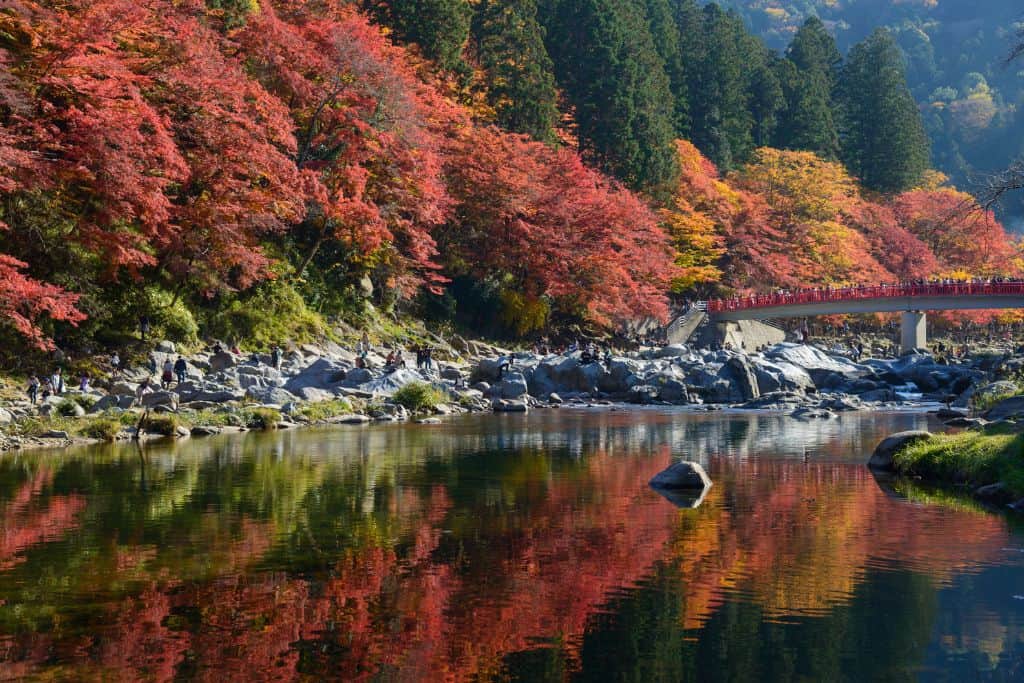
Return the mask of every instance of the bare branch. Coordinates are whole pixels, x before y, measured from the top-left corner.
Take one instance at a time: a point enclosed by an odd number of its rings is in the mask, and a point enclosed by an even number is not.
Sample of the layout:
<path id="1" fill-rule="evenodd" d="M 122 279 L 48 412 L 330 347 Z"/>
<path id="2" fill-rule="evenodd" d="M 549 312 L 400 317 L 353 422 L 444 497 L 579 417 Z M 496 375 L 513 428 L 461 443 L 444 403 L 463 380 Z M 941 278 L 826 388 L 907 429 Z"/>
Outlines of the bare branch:
<path id="1" fill-rule="evenodd" d="M 986 210 L 990 210 L 998 204 L 1004 195 L 1012 191 L 1024 189 L 1024 159 L 1018 159 L 1005 169 L 997 173 L 987 175 L 980 184 L 980 190 L 978 194 L 979 202 Z M 1024 46 L 1021 53 L 1024 54 Z"/>

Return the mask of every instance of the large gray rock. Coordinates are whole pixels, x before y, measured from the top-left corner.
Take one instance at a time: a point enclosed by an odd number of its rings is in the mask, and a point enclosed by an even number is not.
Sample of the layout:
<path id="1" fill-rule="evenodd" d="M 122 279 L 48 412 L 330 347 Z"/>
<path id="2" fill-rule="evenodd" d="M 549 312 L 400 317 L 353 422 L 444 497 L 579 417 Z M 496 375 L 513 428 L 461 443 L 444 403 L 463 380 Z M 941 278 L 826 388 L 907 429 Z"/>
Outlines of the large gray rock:
<path id="1" fill-rule="evenodd" d="M 5 409 L 0 408 L 0 425 L 7 425 L 11 423 L 14 419 L 13 414 Z"/>
<path id="2" fill-rule="evenodd" d="M 165 406 L 174 407 L 178 402 L 178 396 L 175 392 L 161 391 L 156 391 L 150 393 L 144 394 L 141 399 L 141 406 L 148 408 L 152 408 L 158 406 Z"/>
<path id="3" fill-rule="evenodd" d="M 712 481 L 703 468 L 699 463 L 686 461 L 673 464 L 653 477 L 648 484 L 652 487 L 658 489 L 697 489 L 702 490 L 712 485 Z"/>
<path id="4" fill-rule="evenodd" d="M 254 399 L 264 404 L 283 405 L 296 400 L 296 396 L 284 389 L 272 387 L 263 390 L 251 391 L 249 393 Z"/>
<path id="5" fill-rule="evenodd" d="M 513 373 L 507 373 L 502 380 L 493 386 L 492 390 L 497 397 L 505 399 L 518 399 L 528 394 L 528 388 L 526 379 L 522 373 L 515 372 Z"/>
<path id="6" fill-rule="evenodd" d="M 837 375 L 846 380 L 856 380 L 873 374 L 871 368 L 863 365 L 859 365 L 843 357 L 830 355 L 812 346 L 785 343 L 777 345 L 768 349 L 763 353 L 766 357 L 777 362 L 784 361 L 806 371 L 817 387 L 821 387 L 830 381 L 830 376 Z"/>
<path id="7" fill-rule="evenodd" d="M 983 417 L 988 420 L 995 421 L 1024 416 L 1024 395 L 1018 395 L 1000 401 L 984 413 Z"/>
<path id="8" fill-rule="evenodd" d="M 927 431 L 913 430 L 898 433 L 891 435 L 885 439 L 877 446 L 870 459 L 868 465 L 872 469 L 891 472 L 894 468 L 894 458 L 897 453 L 906 447 L 915 443 L 932 439 L 933 435 Z"/>
<path id="9" fill-rule="evenodd" d="M 298 390 L 296 395 L 304 401 L 312 403 L 321 402 L 335 399 L 335 394 L 329 391 L 312 387 L 303 387 Z"/>
<path id="10" fill-rule="evenodd" d="M 760 393 L 770 393 L 780 391 L 805 391 L 815 388 L 815 384 L 806 370 L 783 360 L 774 361 L 762 358 L 752 357 L 750 363 L 757 379 Z"/>
<path id="11" fill-rule="evenodd" d="M 400 368 L 388 374 L 359 385 L 359 388 L 375 395 L 381 395 L 390 396 L 399 389 L 409 384 L 416 382 L 424 382 L 428 380 L 417 371 L 406 368 Z"/>
<path id="12" fill-rule="evenodd" d="M 122 381 L 114 383 L 110 388 L 110 394 L 121 396 L 135 396 L 138 384 Z"/>
<path id="13" fill-rule="evenodd" d="M 347 366 L 341 362 L 321 357 L 305 368 L 298 374 L 288 379 L 283 388 L 294 394 L 304 387 L 310 387 L 322 389 L 330 389 L 346 379 L 346 372 Z M 346 385 L 350 384 L 346 381 Z"/>
<path id="14" fill-rule="evenodd" d="M 193 402 L 200 401 L 214 403 L 224 403 L 230 401 L 235 401 L 244 399 L 245 395 L 243 391 L 239 390 L 220 389 L 220 390 L 215 389 L 213 390 L 198 390 L 188 396 L 186 401 Z"/>
<path id="15" fill-rule="evenodd" d="M 164 340 L 159 342 L 157 346 L 157 351 L 168 354 L 173 354 L 177 351 L 174 342 L 168 340 Z"/>
<path id="16" fill-rule="evenodd" d="M 499 413 L 524 413 L 528 412 L 528 406 L 525 400 L 510 400 L 500 399 L 494 401 L 492 404 L 493 411 Z"/>
<path id="17" fill-rule="evenodd" d="M 760 395 L 758 380 L 750 363 L 745 356 L 734 356 L 727 361 L 726 365 L 732 370 L 737 382 L 740 391 L 745 401 L 757 399 Z"/>
<path id="18" fill-rule="evenodd" d="M 225 351 L 214 354 L 209 358 L 210 372 L 217 373 L 235 367 L 237 360 L 234 355 Z"/>
<path id="19" fill-rule="evenodd" d="M 344 379 L 347 384 L 355 386 L 367 383 L 373 380 L 373 374 L 369 369 L 363 368 L 354 368 L 346 372 Z"/>

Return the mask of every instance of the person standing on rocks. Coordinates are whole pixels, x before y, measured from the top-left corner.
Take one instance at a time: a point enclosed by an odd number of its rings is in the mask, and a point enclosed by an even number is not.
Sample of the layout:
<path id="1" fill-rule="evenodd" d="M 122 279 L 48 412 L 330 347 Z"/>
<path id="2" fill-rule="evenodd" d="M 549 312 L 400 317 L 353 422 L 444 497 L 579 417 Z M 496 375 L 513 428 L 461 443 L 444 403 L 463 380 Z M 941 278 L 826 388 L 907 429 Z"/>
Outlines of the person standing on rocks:
<path id="1" fill-rule="evenodd" d="M 80 375 L 79 392 L 85 393 L 89 391 L 90 386 L 90 379 L 88 374 L 83 371 Z"/>
<path id="2" fill-rule="evenodd" d="M 150 330 L 150 321 L 147 315 L 144 314 L 139 317 L 139 326 L 141 341 L 145 342 L 148 334 Z"/>
<path id="3" fill-rule="evenodd" d="M 136 391 L 136 400 L 139 405 L 141 405 L 145 396 L 146 395 L 152 393 L 152 389 L 150 385 L 150 378 L 146 377 L 139 385 Z"/>
<path id="4" fill-rule="evenodd" d="M 180 354 L 174 364 L 173 368 L 177 378 L 177 383 L 179 386 L 186 381 L 187 369 L 187 363 L 183 357 Z"/>
<path id="5" fill-rule="evenodd" d="M 27 392 L 32 405 L 36 405 L 40 386 L 40 382 L 37 376 L 33 373 L 28 380 Z"/>
<path id="6" fill-rule="evenodd" d="M 65 384 L 61 368 L 57 367 L 51 378 L 51 385 L 55 395 L 62 395 L 65 391 Z"/>
<path id="7" fill-rule="evenodd" d="M 117 352 L 114 352 L 110 359 L 110 363 L 112 370 L 112 377 L 116 379 L 120 375 L 121 369 L 121 361 L 119 356 Z"/>
<path id="8" fill-rule="evenodd" d="M 148 357 L 147 365 L 149 372 L 149 374 L 155 376 L 157 373 L 158 367 L 158 363 L 155 354 L 150 353 Z"/>
<path id="9" fill-rule="evenodd" d="M 164 363 L 162 368 L 161 383 L 161 387 L 165 390 L 169 388 L 173 378 L 174 365 L 168 357 Z"/>
<path id="10" fill-rule="evenodd" d="M 271 351 L 271 364 L 275 370 L 280 371 L 281 367 L 282 359 L 282 351 L 279 345 L 275 345 Z"/>

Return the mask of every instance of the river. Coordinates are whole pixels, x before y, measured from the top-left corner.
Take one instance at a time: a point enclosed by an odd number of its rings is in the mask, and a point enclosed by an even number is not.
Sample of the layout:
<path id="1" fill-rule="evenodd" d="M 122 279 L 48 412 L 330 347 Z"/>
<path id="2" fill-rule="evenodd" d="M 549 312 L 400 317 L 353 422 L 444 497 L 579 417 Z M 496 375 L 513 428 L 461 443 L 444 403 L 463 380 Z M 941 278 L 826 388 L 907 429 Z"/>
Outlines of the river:
<path id="1" fill-rule="evenodd" d="M 437 425 L 392 425 L 249 434 L 144 446 L 126 444 L 53 453 L 6 454 L 0 462 L 0 679 L 153 680 L 753 681 L 1010 680 L 1024 678 L 1024 527 L 1017 518 L 980 509 L 968 499 L 906 484 L 879 484 L 863 464 L 875 444 L 889 432 L 928 425 L 924 414 L 844 414 L 839 420 L 808 422 L 768 414 L 683 412 L 676 410 L 541 411 L 528 415 L 468 416 Z M 702 462 L 716 484 L 698 510 L 679 509 L 645 485 L 652 476 L 679 456 Z"/>

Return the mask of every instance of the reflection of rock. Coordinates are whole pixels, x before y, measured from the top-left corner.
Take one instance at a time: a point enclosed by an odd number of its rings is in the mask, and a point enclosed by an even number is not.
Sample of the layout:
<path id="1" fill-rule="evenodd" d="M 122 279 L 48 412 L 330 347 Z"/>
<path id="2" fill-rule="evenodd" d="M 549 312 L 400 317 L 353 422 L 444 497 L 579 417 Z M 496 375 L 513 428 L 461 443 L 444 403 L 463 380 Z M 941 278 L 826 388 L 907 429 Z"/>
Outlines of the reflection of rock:
<path id="1" fill-rule="evenodd" d="M 677 507 L 683 509 L 696 509 L 703 503 L 711 487 L 710 484 L 702 489 L 675 489 L 653 488 L 663 497 Z"/>
<path id="2" fill-rule="evenodd" d="M 688 490 L 702 490 L 710 487 L 712 482 L 701 465 L 694 462 L 677 462 L 665 469 L 650 480 L 649 484 L 652 488 L 659 489 Z"/>
<path id="3" fill-rule="evenodd" d="M 869 461 L 868 466 L 873 469 L 889 471 L 894 469 L 893 458 L 897 452 L 914 443 L 932 438 L 932 434 L 925 431 L 914 430 L 897 433 L 890 436 L 883 440 L 876 448 Z"/>

